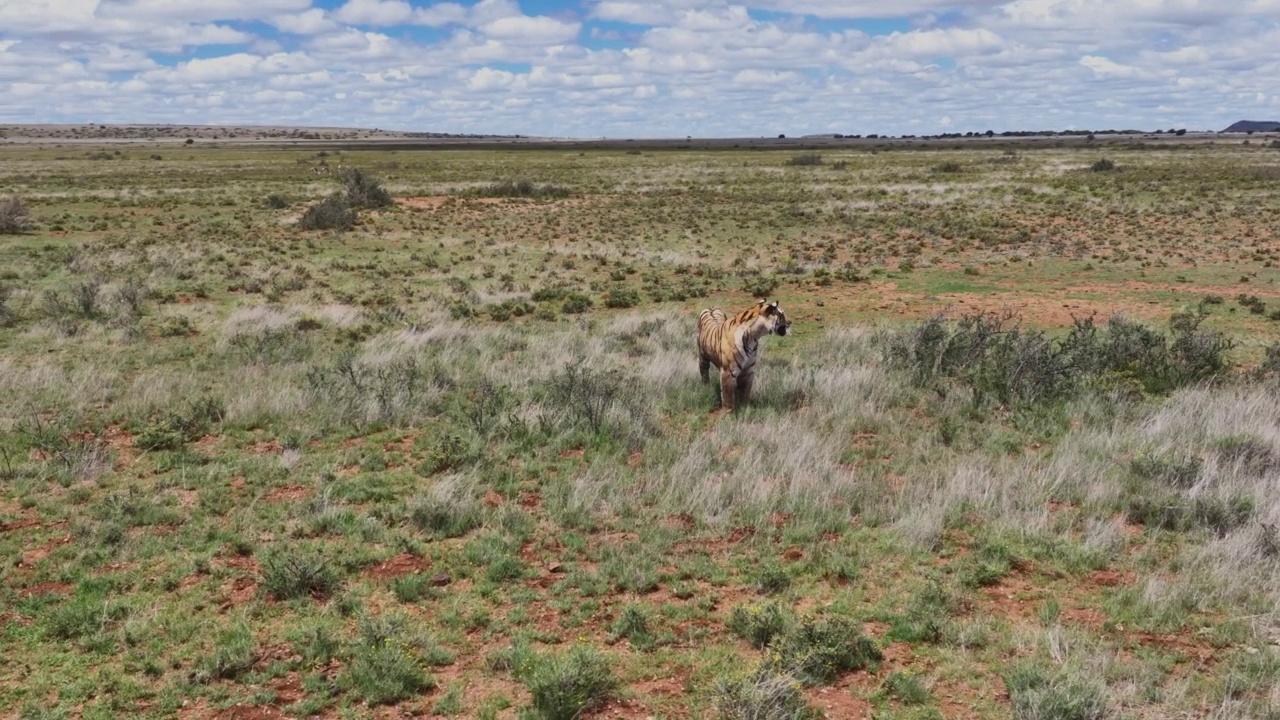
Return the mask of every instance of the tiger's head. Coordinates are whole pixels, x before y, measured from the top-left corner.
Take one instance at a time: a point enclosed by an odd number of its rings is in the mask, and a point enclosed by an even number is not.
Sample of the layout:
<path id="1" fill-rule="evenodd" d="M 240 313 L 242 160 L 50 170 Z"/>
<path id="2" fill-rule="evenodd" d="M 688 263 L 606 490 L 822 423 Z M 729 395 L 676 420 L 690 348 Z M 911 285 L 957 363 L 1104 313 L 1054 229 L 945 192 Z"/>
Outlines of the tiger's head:
<path id="1" fill-rule="evenodd" d="M 761 298 L 760 302 L 761 310 L 761 314 L 768 324 L 769 332 L 781 336 L 786 336 L 792 323 L 787 320 L 785 313 L 777 301 L 770 303 Z"/>

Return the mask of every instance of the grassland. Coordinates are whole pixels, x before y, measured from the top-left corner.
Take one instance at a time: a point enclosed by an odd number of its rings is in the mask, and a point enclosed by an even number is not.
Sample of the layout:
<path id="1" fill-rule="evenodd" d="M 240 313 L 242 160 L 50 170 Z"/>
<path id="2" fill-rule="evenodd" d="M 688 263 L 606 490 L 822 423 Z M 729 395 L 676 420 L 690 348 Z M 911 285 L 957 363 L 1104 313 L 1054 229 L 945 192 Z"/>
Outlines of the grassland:
<path id="1" fill-rule="evenodd" d="M 263 147 L 56 147 L 38 144 L 0 148 L 0 185 L 31 212 L 24 230 L 0 238 L 0 710 L 25 717 L 394 716 L 587 717 L 1167 718 L 1280 718 L 1280 381 L 1280 287 L 1280 152 L 1256 146 L 823 150 L 816 160 L 784 151 L 506 151 L 306 150 Z M 794 323 L 790 337 L 767 339 L 753 404 L 738 415 L 711 414 L 716 390 L 698 382 L 692 332 L 698 308 L 743 306 L 759 295 L 779 299 Z M 395 198 L 392 207 L 361 208 L 350 231 L 301 231 L 297 220 L 343 182 L 311 168 L 340 163 L 376 179 Z M 1092 315 L 1101 341 L 1082 346 L 1082 320 Z M 988 323 L 927 322 L 940 311 Z"/>

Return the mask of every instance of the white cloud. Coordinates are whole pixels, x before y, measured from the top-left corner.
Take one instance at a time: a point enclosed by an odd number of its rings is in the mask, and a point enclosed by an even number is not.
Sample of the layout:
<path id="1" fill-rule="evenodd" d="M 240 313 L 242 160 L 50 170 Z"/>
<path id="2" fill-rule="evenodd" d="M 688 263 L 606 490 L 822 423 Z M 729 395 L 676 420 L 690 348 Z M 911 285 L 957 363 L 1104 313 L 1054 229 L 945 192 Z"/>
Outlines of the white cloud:
<path id="1" fill-rule="evenodd" d="M 545 16 L 532 17 L 524 16 L 511 16 L 497 19 L 480 26 L 479 30 L 489 37 L 510 43 L 533 44 L 542 44 L 567 42 L 577 36 L 581 28 L 581 24 L 564 22 Z"/>
<path id="2" fill-rule="evenodd" d="M 1090 55 L 1085 55 L 1080 60 L 1080 64 L 1090 69 L 1096 76 L 1105 77 L 1134 78 L 1145 74 L 1138 69 L 1131 66 L 1119 64 L 1105 57 Z"/>
<path id="3" fill-rule="evenodd" d="M 278 14 L 301 11 L 309 8 L 312 0 L 99 0 L 61 0 L 66 5 L 97 5 L 96 17 L 108 19 L 117 18 L 143 20 L 150 22 L 161 20 L 174 20 L 189 23 L 235 20 L 265 19 Z"/>
<path id="4" fill-rule="evenodd" d="M 512 0 L 428 3 L 424 0 L 346 0 L 332 11 L 298 0 L 0 0 L 0 119 L 348 124 L 450 131 L 592 136 L 844 132 L 926 132 L 1021 128 L 1222 126 L 1242 115 L 1280 112 L 1273 79 L 1280 71 L 1280 0 L 1004 0 L 903 0 L 895 4 L 856 0 L 602 0 L 530 17 Z M 877 35 L 788 13 L 831 18 L 902 16 L 909 30 Z M 414 25 L 447 28 L 436 41 L 422 41 Z M 184 53 L 198 45 L 207 49 L 176 64 L 160 53 Z"/>
<path id="5" fill-rule="evenodd" d="M 338 23 L 328 17 L 324 10 L 313 8 L 297 13 L 276 15 L 267 19 L 268 23 L 279 30 L 296 35 L 315 35 L 334 31 L 341 27 Z"/>
<path id="6" fill-rule="evenodd" d="M 404 23 L 412 17 L 414 12 L 410 5 L 402 0 L 350 0 L 333 13 L 334 20 L 344 23 L 361 25 L 390 26 Z"/>

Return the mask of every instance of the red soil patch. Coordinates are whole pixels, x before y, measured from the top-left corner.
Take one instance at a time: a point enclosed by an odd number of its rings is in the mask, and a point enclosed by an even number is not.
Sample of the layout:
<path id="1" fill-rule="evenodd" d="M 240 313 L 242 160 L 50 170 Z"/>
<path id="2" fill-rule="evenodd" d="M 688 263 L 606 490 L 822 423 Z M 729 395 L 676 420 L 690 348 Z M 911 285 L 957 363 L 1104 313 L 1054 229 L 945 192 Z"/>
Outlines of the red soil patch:
<path id="1" fill-rule="evenodd" d="M 218 564 L 224 567 L 236 569 L 256 574 L 261 572 L 261 565 L 255 557 L 248 556 L 233 555 L 219 559 Z"/>
<path id="2" fill-rule="evenodd" d="M 314 488 L 299 486 L 284 486 L 274 488 L 265 495 L 264 499 L 269 502 L 281 502 L 301 500 L 311 496 L 314 492 Z"/>
<path id="3" fill-rule="evenodd" d="M 1060 614 L 1061 619 L 1069 623 L 1077 624 L 1096 632 L 1100 630 L 1107 620 L 1106 616 L 1098 610 L 1094 608 L 1063 608 Z"/>
<path id="4" fill-rule="evenodd" d="M 0 533 L 5 533 L 32 527 L 36 527 L 41 524 L 38 518 L 27 518 L 8 522 L 10 523 L 0 524 Z"/>
<path id="5" fill-rule="evenodd" d="M 822 711 L 825 718 L 840 719 L 869 719 L 875 716 L 872 704 L 864 698 L 855 696 L 850 687 L 823 687 L 809 688 L 803 692 L 810 705 Z"/>
<path id="6" fill-rule="evenodd" d="M 256 441 L 247 446 L 246 450 L 254 454 L 262 455 L 277 454 L 281 453 L 283 449 L 279 441 L 274 439 L 265 441 Z"/>
<path id="7" fill-rule="evenodd" d="M 676 529 L 691 530 L 696 526 L 696 521 L 694 517 L 687 513 L 672 514 L 663 519 L 662 524 Z"/>
<path id="8" fill-rule="evenodd" d="M 67 583 L 55 582 L 44 582 L 23 588 L 18 592 L 21 597 L 30 597 L 48 594 L 66 594 L 72 591 L 74 586 Z"/>
<path id="9" fill-rule="evenodd" d="M 1001 579 L 999 583 L 993 586 L 982 588 L 981 593 L 989 603 L 989 608 L 1000 617 L 1012 619 L 1027 619 L 1035 616 L 1045 597 L 1049 595 L 1048 589 L 1037 584 L 1028 578 L 1015 575 L 1010 575 Z"/>
<path id="10" fill-rule="evenodd" d="M 519 498 L 519 504 L 524 507 L 529 508 L 536 508 L 540 506 L 542 502 L 542 499 L 539 493 L 532 491 L 521 491 Z"/>
<path id="11" fill-rule="evenodd" d="M 230 579 L 223 585 L 222 589 L 227 598 L 219 605 L 219 611 L 223 612 L 251 601 L 258 593 L 258 585 L 252 578 L 244 577 Z"/>
<path id="12" fill-rule="evenodd" d="M 133 439 L 130 433 L 119 426 L 111 425 L 104 429 L 102 438 L 110 448 L 116 452 L 117 460 L 114 470 L 119 471 L 132 465 L 136 457 L 136 453 L 133 446 Z"/>
<path id="13" fill-rule="evenodd" d="M 220 441 L 220 437 L 207 434 L 192 443 L 193 447 L 205 454 L 212 454 L 215 450 Z"/>
<path id="14" fill-rule="evenodd" d="M 72 537 L 69 535 L 50 540 L 38 547 L 23 553 L 19 568 L 31 568 L 44 559 L 56 548 L 72 541 Z"/>
<path id="15" fill-rule="evenodd" d="M 1088 575 L 1088 584 L 1098 587 L 1117 587 L 1123 585 L 1128 585 L 1134 583 L 1134 573 L 1130 571 L 1100 570 L 1095 570 Z"/>
<path id="16" fill-rule="evenodd" d="M 482 500 L 485 505 L 494 508 L 504 505 L 506 501 L 504 497 L 495 491 L 491 489 L 487 490 Z"/>
<path id="17" fill-rule="evenodd" d="M 234 476 L 229 482 L 230 487 L 235 490 L 241 490 L 246 486 L 247 482 L 246 478 L 243 476 Z"/>
<path id="18" fill-rule="evenodd" d="M 575 448 L 560 452 L 558 456 L 561 459 L 583 458 L 585 455 L 585 448 Z"/>
<path id="19" fill-rule="evenodd" d="M 429 570 L 432 566 L 431 560 L 427 557 L 415 556 L 408 553 L 401 553 L 369 569 L 365 573 L 368 577 L 380 579 L 388 579 L 413 574 L 417 574 Z"/>

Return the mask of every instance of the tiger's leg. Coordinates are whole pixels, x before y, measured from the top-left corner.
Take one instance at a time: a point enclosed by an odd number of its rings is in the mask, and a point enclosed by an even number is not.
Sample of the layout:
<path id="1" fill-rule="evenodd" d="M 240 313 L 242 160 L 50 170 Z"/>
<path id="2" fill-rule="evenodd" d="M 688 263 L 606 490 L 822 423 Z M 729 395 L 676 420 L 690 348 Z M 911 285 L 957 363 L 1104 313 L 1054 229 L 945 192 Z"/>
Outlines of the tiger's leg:
<path id="1" fill-rule="evenodd" d="M 699 353 L 699 369 L 702 381 L 705 383 L 709 382 L 709 371 L 711 364 L 710 358 L 704 353 Z"/>
<path id="2" fill-rule="evenodd" d="M 721 384 L 720 401 L 720 407 L 725 410 L 732 411 L 735 409 L 735 402 L 737 390 L 737 380 L 729 369 L 722 369 L 720 378 Z"/>
<path id="3" fill-rule="evenodd" d="M 739 408 L 744 405 L 749 401 L 754 379 L 753 374 L 744 374 L 737 379 L 737 393 L 736 404 Z"/>

